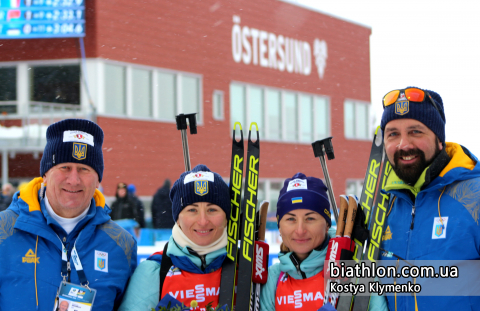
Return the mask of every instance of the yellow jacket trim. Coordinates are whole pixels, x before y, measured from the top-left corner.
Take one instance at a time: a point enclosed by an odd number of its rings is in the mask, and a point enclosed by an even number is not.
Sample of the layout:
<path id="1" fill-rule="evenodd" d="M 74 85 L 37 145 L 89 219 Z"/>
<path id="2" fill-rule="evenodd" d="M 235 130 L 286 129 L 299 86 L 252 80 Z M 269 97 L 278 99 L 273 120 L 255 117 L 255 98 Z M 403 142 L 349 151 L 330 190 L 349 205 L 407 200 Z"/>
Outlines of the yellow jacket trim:
<path id="1" fill-rule="evenodd" d="M 40 203 L 38 199 L 38 192 L 41 188 L 43 181 L 43 177 L 38 177 L 29 182 L 20 192 L 19 198 L 23 200 L 29 207 L 29 212 L 37 211 L 41 211 Z M 101 192 L 96 188 L 93 197 L 95 201 L 95 205 L 104 208 L 105 206 L 105 198 Z"/>
<path id="2" fill-rule="evenodd" d="M 19 198 L 26 202 L 29 207 L 29 211 L 31 212 L 36 211 L 41 211 L 40 202 L 39 204 L 38 197 L 38 192 L 40 189 L 43 182 L 43 178 L 41 177 L 37 177 L 39 178 L 35 178 L 26 185 L 20 192 Z"/>
<path id="3" fill-rule="evenodd" d="M 469 170 L 473 170 L 475 166 L 475 162 L 469 157 L 465 154 L 462 148 L 459 144 L 447 142 L 446 145 L 446 151 L 449 156 L 451 160 L 448 164 L 442 171 L 439 175 L 440 177 L 444 177 L 444 175 L 454 168 L 461 167 L 465 168 Z"/>

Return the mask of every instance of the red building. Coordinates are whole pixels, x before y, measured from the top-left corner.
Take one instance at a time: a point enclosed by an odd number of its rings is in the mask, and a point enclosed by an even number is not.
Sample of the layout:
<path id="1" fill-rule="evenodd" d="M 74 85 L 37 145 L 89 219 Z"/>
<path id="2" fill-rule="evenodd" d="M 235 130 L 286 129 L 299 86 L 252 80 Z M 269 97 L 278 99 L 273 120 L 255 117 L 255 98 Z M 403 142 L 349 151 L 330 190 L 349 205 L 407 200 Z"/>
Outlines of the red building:
<path id="1" fill-rule="evenodd" d="M 188 135 L 192 166 L 203 162 L 228 180 L 231 152 L 232 125 L 239 120 L 246 131 L 250 122 L 257 122 L 260 128 L 261 151 L 259 199 L 270 199 L 275 202 L 284 179 L 299 171 L 312 176 L 323 177 L 319 160 L 314 158 L 311 142 L 332 135 L 336 159 L 327 162 L 335 193 L 358 192 L 364 177 L 371 143 L 369 38 L 370 28 L 287 2 L 275 0 L 252 1 L 196 0 L 166 1 L 86 0 L 86 35 L 84 39 L 86 60 L 81 58 L 81 41 L 77 38 L 13 40 L 0 40 L 0 109 L 4 112 L 1 130 L 8 131 L 6 127 L 20 126 L 21 135 L 1 136 L 0 145 L 3 151 L 3 179 L 18 181 L 38 176 L 45 126 L 56 120 L 74 115 L 85 118 L 94 117 L 105 133 L 104 151 L 105 169 L 102 185 L 106 196 L 113 196 L 118 182 L 134 183 L 140 196 L 151 196 L 167 177 L 174 182 L 184 170 L 181 136 L 175 125 L 175 114 L 198 112 L 198 135 Z"/>

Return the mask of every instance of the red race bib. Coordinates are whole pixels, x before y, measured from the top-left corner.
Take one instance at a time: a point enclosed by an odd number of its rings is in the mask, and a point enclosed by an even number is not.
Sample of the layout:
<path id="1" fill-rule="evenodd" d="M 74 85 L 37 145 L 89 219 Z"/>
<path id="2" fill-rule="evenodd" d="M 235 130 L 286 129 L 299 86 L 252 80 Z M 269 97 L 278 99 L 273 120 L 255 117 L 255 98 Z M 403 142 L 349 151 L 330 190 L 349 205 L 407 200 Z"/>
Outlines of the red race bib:
<path id="1" fill-rule="evenodd" d="M 294 309 L 313 310 L 317 310 L 323 306 L 324 296 L 324 279 L 323 270 L 316 275 L 310 278 L 297 280 L 290 277 L 286 274 L 280 280 L 277 287 L 275 301 L 275 311 L 285 311 Z"/>
<path id="2" fill-rule="evenodd" d="M 198 303 L 198 307 L 190 310 L 205 310 L 208 303 L 212 302 L 212 306 L 214 309 L 218 305 L 221 274 L 221 268 L 212 273 L 204 274 L 199 274 L 183 271 L 176 267 L 172 266 L 165 279 L 162 290 L 162 298 L 168 293 L 173 297 L 188 307 L 191 307 L 191 303 L 194 299 Z"/>

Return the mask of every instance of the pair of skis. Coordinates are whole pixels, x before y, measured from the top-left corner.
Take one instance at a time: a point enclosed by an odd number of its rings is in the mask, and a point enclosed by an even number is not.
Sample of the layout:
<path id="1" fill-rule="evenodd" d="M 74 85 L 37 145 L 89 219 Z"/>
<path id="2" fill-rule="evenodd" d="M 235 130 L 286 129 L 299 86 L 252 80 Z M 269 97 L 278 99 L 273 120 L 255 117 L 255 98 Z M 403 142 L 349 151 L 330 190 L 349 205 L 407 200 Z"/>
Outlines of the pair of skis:
<path id="1" fill-rule="evenodd" d="M 254 310 L 255 303 L 259 303 L 260 288 L 252 285 L 252 273 L 255 277 L 254 269 L 255 258 L 261 259 L 263 266 L 269 262 L 264 260 L 259 254 L 259 252 L 265 253 L 265 249 L 260 244 L 256 243 L 260 238 L 264 240 L 266 219 L 266 213 L 268 209 L 268 204 L 262 204 L 261 214 L 258 218 L 257 203 L 260 143 L 257 123 L 252 123 L 249 130 L 247 156 L 245 160 L 244 155 L 244 146 L 242 128 L 240 122 L 235 122 L 233 130 L 232 153 L 230 176 L 231 215 L 229 215 L 227 231 L 228 235 L 227 256 L 222 267 L 222 272 L 219 299 L 219 305 L 227 305 L 230 310 Z M 244 190 L 244 201 L 241 193 L 244 165 L 246 165 L 246 172 Z M 256 127 L 256 142 L 251 141 L 252 125 Z M 235 135 L 237 124 L 240 131 L 240 141 L 236 140 Z M 266 280 L 266 265 L 262 272 L 261 278 Z M 268 247 L 265 255 L 268 255 Z M 257 267 L 255 270 L 263 270 Z M 262 226 L 260 230 L 260 219 Z"/>
<path id="2" fill-rule="evenodd" d="M 365 244 L 363 240 L 354 237 L 355 247 L 353 259 L 358 263 L 362 260 L 366 261 L 367 266 L 379 259 L 380 245 L 383 234 L 389 202 L 389 196 L 380 191 L 384 189 L 386 181 L 392 168 L 385 155 L 383 141 L 383 136 L 380 127 L 377 127 L 373 141 L 366 174 L 360 198 L 359 205 L 365 216 L 364 226 L 369 229 L 369 235 Z M 338 300 L 337 310 L 342 310 L 364 311 L 368 310 L 370 300 L 370 296 L 361 296 L 355 297 L 351 294 L 341 294 Z M 351 281 L 356 284 L 361 281 L 357 279 Z"/>

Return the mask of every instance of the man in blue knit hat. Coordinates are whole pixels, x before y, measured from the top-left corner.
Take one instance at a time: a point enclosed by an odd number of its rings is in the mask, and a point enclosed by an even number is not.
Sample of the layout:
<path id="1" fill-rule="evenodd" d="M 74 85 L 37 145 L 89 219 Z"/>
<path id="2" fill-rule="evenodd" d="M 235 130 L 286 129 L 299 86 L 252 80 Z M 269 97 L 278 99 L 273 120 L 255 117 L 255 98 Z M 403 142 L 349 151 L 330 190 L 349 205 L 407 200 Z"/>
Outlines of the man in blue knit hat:
<path id="1" fill-rule="evenodd" d="M 119 306 L 128 280 L 136 266 L 136 243 L 133 237 L 109 219 L 110 208 L 105 204 L 105 199 L 97 188 L 102 179 L 104 167 L 102 150 L 103 132 L 99 126 L 91 121 L 78 119 L 68 119 L 50 125 L 47 130 L 47 140 L 40 166 L 40 177 L 34 179 L 23 189 L 14 195 L 12 203 L 8 209 L 0 213 L 0 235 L 0 310 L 53 310 L 57 308 L 59 301 L 82 305 L 82 310 L 114 310 Z"/>
<path id="2" fill-rule="evenodd" d="M 476 157 L 466 148 L 458 144 L 445 141 L 445 125 L 446 121 L 442 99 L 438 93 L 414 87 L 387 92 L 383 100 L 384 111 L 381 122 L 384 137 L 385 151 L 392 168 L 385 184 L 385 190 L 390 196 L 390 203 L 385 212 L 386 218 L 380 247 L 387 251 L 381 253 L 381 259 L 392 260 L 392 253 L 408 261 L 415 260 L 470 260 L 479 259 L 480 239 L 479 215 L 480 189 L 480 166 Z M 459 310 L 476 309 L 480 304 L 480 297 L 459 297 L 460 293 L 456 293 L 449 287 L 448 297 L 402 296 L 387 296 L 389 310 L 441 310 L 450 305 Z"/>

